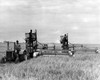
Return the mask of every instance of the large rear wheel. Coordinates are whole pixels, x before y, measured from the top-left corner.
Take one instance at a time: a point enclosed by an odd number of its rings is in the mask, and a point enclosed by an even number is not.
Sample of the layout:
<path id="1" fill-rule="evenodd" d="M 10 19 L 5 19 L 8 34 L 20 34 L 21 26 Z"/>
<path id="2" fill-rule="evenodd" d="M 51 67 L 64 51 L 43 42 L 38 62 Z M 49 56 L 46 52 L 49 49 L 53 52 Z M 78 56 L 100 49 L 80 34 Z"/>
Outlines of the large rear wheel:
<path id="1" fill-rule="evenodd" d="M 7 62 L 6 57 L 3 57 L 0 62 L 1 63 L 6 63 Z"/>

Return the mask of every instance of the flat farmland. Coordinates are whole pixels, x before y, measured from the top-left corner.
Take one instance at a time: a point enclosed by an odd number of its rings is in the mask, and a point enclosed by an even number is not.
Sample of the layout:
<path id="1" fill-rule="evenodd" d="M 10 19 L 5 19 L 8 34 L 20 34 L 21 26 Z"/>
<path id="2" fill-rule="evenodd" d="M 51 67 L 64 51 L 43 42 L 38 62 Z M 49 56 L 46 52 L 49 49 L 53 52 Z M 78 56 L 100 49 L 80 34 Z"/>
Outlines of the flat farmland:
<path id="1" fill-rule="evenodd" d="M 0 64 L 0 80 L 100 80 L 100 54 L 95 54 L 97 53 L 90 51 L 92 50 L 88 51 L 78 51 L 78 47 L 77 50 L 74 56 L 72 57 L 67 56 L 69 55 L 56 55 L 46 56 L 42 56 L 25 61 L 17 64 L 13 63 Z M 2 51 L 6 51 L 6 47 L 5 50 L 3 49 L 4 47 L 2 47 L 0 55 L 1 55 L 1 58 L 5 53 L 6 52 L 2 53 Z M 91 47 L 93 47 L 92 45 Z"/>

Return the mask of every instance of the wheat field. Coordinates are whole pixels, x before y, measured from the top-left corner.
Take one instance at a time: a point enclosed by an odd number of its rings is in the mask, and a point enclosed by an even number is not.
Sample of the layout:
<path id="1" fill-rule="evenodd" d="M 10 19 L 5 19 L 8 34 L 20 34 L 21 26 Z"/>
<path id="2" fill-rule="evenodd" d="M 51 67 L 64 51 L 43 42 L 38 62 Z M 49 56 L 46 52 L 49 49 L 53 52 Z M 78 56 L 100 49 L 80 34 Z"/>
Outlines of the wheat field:
<path id="1" fill-rule="evenodd" d="M 31 59 L 26 61 L 20 62 L 22 63 L 16 63 L 18 64 L 12 63 L 0 64 L 0 80 L 100 80 L 100 54 L 97 54 L 93 52 L 87 52 L 79 51 L 79 52 L 77 51 L 73 57 L 71 57 L 67 55 L 60 55 L 44 56 L 40 56 L 36 58 Z M 1 53 L 0 56 L 0 58 L 2 58 L 2 54 L 4 53 Z"/>
<path id="2" fill-rule="evenodd" d="M 10 63 L 12 64 L 7 63 L 2 65 L 0 65 L 0 80 L 100 80 L 100 55 L 98 54 L 75 54 L 75 56 L 74 57 L 64 56 L 65 55 L 61 56 L 40 56 L 40 57 L 25 61 L 21 63 L 16 64 L 14 63 Z"/>

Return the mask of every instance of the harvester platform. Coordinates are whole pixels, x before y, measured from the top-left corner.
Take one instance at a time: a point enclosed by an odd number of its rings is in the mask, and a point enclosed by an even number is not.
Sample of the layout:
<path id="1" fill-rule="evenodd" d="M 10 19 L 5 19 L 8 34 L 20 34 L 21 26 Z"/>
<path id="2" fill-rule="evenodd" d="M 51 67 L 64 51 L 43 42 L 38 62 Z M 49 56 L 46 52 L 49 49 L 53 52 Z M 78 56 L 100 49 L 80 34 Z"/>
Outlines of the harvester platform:
<path id="1" fill-rule="evenodd" d="M 64 50 L 58 49 L 56 50 L 42 50 L 40 51 L 42 55 L 73 55 L 74 51 Z"/>

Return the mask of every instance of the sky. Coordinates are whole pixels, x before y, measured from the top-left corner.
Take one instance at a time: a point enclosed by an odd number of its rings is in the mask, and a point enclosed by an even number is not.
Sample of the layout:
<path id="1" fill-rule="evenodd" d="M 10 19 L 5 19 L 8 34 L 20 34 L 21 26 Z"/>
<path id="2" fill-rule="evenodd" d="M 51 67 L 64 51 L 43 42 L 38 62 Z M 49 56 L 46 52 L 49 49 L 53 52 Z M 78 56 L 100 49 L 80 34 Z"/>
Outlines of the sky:
<path id="1" fill-rule="evenodd" d="M 100 0 L 0 0 L 0 41 L 8 40 L 10 41 L 14 41 L 19 40 L 20 42 L 24 42 L 25 37 L 25 33 L 29 32 L 30 28 L 31 29 L 34 31 L 36 28 L 38 32 L 38 41 L 41 42 L 54 42 L 59 43 L 60 37 L 60 36 L 65 34 L 68 33 L 69 35 L 69 42 L 72 43 L 77 43 L 100 44 Z"/>

